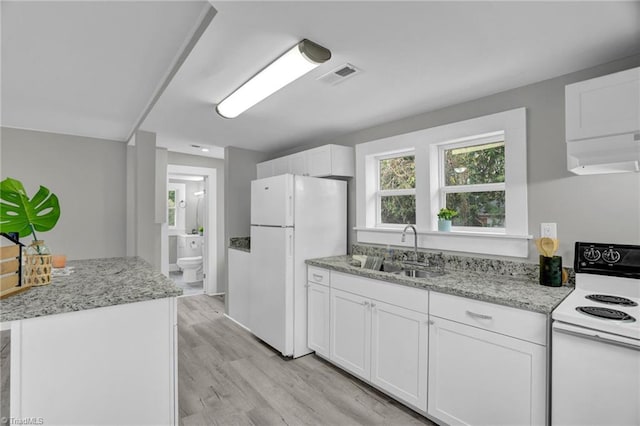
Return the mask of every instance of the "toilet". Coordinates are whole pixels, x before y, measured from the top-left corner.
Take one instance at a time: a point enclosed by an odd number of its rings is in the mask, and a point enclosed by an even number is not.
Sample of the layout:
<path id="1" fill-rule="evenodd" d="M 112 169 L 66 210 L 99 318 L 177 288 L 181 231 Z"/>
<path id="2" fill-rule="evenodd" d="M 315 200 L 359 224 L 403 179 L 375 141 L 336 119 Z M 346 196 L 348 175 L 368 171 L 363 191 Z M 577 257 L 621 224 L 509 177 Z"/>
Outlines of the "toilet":
<path id="1" fill-rule="evenodd" d="M 182 280 L 185 282 L 194 282 L 202 280 L 203 259 L 202 254 L 202 244 L 203 236 L 197 235 L 178 235 L 177 240 L 178 245 L 177 250 L 177 265 L 183 272 L 183 276 Z"/>

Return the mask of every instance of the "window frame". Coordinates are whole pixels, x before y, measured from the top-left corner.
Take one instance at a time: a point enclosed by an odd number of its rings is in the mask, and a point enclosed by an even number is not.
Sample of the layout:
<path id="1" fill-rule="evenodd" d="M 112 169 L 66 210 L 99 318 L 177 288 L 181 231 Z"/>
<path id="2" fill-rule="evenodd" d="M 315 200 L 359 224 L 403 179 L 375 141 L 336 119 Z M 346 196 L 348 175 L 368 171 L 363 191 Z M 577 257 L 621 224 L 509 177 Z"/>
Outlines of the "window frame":
<path id="1" fill-rule="evenodd" d="M 446 195 L 451 194 L 460 193 L 505 191 L 505 200 L 507 196 L 506 175 L 504 182 L 480 184 L 460 185 L 445 185 L 445 151 L 453 149 L 482 145 L 499 142 L 503 142 L 505 147 L 505 169 L 506 167 L 506 145 L 504 133 L 505 132 L 501 131 L 491 135 L 483 135 L 471 136 L 463 141 L 445 142 L 438 144 L 439 190 L 440 194 L 439 199 L 439 203 L 436 207 L 437 212 L 446 206 Z M 452 232 L 477 232 L 506 234 L 506 227 L 486 227 L 464 226 L 452 226 Z M 507 220 L 506 215 L 506 205 L 505 208 L 505 225 Z"/>
<path id="2" fill-rule="evenodd" d="M 391 153 L 387 153 L 383 155 L 376 156 L 375 160 L 377 164 L 376 191 L 375 198 L 376 196 L 376 219 L 375 223 L 377 228 L 402 228 L 407 224 L 395 224 L 382 222 L 382 196 L 395 196 L 412 195 L 416 198 L 416 188 L 408 189 L 401 189 L 385 190 L 381 189 L 380 181 L 381 173 L 381 161 L 396 158 L 410 156 L 414 156 L 414 165 L 415 163 L 415 150 L 406 150 L 408 151 L 403 151 Z M 417 205 L 416 207 L 416 219 L 417 217 Z"/>
<path id="3" fill-rule="evenodd" d="M 167 203 L 167 223 L 168 229 L 173 230 L 177 229 L 177 209 L 178 197 L 179 193 L 176 188 L 167 188 L 167 200 L 171 199 L 170 198 L 170 193 L 174 191 L 174 207 L 170 207 Z M 174 212 L 174 223 L 175 224 L 171 225 L 170 220 L 170 213 L 172 209 Z"/>
<path id="4" fill-rule="evenodd" d="M 377 175 L 376 158 L 386 155 L 414 151 L 416 176 L 416 226 L 418 233 L 418 246 L 422 248 L 527 258 L 529 251 L 529 240 L 533 238 L 529 233 L 527 194 L 527 149 L 526 108 L 523 107 L 434 127 L 409 132 L 355 145 L 356 175 L 355 183 L 356 201 L 356 223 L 354 228 L 357 243 L 389 244 L 411 246 L 412 242 L 401 243 L 400 234 L 402 229 L 397 226 L 379 226 L 377 222 Z M 437 232 L 437 214 L 441 203 L 439 146 L 445 143 L 463 142 L 504 133 L 505 151 L 505 232 L 496 232 L 490 228 L 483 232 L 476 228 L 471 231 L 457 229 L 452 232 Z"/>

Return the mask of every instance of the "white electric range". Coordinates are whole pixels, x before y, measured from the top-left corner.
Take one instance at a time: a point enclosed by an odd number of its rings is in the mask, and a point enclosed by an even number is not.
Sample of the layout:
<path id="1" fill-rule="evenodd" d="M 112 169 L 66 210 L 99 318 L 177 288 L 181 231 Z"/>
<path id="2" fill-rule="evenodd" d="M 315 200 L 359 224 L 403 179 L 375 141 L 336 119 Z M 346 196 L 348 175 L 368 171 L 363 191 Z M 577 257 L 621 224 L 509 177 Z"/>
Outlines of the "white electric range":
<path id="1" fill-rule="evenodd" d="M 553 426 L 576 425 L 584 426 L 589 425 L 640 425 L 640 246 L 577 242 L 575 248 L 576 289 L 552 312 L 552 414 L 551 421 Z"/>

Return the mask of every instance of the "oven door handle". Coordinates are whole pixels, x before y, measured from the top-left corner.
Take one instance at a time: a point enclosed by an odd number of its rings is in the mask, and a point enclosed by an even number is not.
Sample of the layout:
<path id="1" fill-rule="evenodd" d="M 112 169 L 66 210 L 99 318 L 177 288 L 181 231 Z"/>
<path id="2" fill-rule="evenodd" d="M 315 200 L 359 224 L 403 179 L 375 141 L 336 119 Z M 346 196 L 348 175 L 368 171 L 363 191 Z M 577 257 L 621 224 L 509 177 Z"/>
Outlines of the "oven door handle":
<path id="1" fill-rule="evenodd" d="M 556 322 L 553 322 L 553 331 L 577 337 L 612 345 L 634 350 L 636 351 L 640 351 L 640 342 L 636 343 L 628 343 L 621 339 L 630 340 L 627 338 L 619 337 L 620 341 L 602 337 L 594 330 L 588 330 L 586 334 L 582 329 L 578 329 L 570 325 Z M 615 338 L 618 339 L 617 335 Z"/>

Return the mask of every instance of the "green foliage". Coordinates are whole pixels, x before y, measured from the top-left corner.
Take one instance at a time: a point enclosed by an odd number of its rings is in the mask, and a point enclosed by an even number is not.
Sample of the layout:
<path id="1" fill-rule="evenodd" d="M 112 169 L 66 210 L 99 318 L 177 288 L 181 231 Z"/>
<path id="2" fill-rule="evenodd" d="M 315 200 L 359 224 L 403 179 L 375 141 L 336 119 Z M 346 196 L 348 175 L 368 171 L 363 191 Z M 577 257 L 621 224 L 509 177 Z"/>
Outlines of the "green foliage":
<path id="1" fill-rule="evenodd" d="M 415 188 L 416 179 L 415 174 L 415 156 L 404 156 L 402 157 L 398 157 L 380 160 L 380 189 L 384 190 L 405 189 L 411 189 Z"/>
<path id="2" fill-rule="evenodd" d="M 33 233 L 36 240 L 35 231 L 42 232 L 51 230 L 56 224 L 60 215 L 60 208 L 58 198 L 48 188 L 41 186 L 33 198 L 29 199 L 22 183 L 15 179 L 7 178 L 0 183 L 0 231 L 5 233 L 18 232 L 21 238 Z"/>
<path id="3" fill-rule="evenodd" d="M 380 160 L 379 164 L 380 168 L 380 190 L 391 190 L 414 189 L 416 184 L 415 169 L 415 156 L 404 156 Z M 398 224 L 416 224 L 416 218 L 415 195 L 384 195 L 381 200 L 381 223 Z"/>
<path id="4" fill-rule="evenodd" d="M 411 195 L 404 195 L 402 196 L 383 196 L 381 200 L 381 222 L 388 224 L 416 224 L 416 217 L 415 196 Z"/>
<path id="5" fill-rule="evenodd" d="M 445 208 L 441 208 L 437 216 L 438 216 L 439 219 L 447 220 L 451 220 L 455 217 L 458 216 L 458 212 L 455 210 Z"/>
<path id="6" fill-rule="evenodd" d="M 504 141 L 445 150 L 445 184 L 449 186 L 500 183 L 505 181 L 505 152 Z M 504 227 L 505 215 L 505 191 L 485 191 L 483 192 L 471 192 L 449 193 L 446 197 L 446 206 L 459 212 L 458 218 L 454 221 L 454 225 L 461 226 L 492 227 Z"/>

